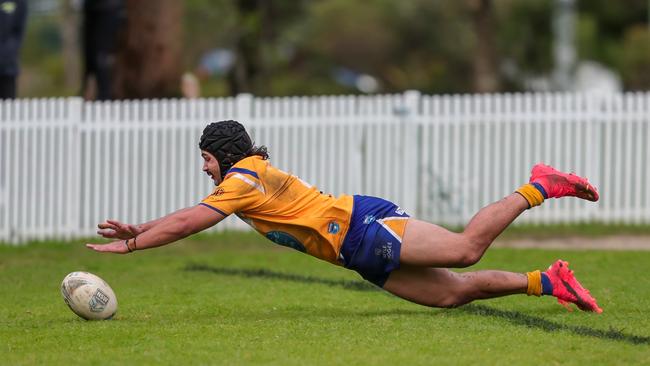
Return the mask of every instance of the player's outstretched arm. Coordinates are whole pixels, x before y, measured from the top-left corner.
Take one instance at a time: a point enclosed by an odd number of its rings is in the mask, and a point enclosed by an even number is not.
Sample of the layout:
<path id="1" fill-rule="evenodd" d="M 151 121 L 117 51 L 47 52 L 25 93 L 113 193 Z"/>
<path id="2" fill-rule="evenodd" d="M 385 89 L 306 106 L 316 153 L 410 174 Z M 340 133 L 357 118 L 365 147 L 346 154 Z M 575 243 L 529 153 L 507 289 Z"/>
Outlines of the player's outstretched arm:
<path id="1" fill-rule="evenodd" d="M 156 247 L 168 244 L 188 236 L 206 229 L 220 222 L 225 216 L 211 209 L 201 205 L 200 205 L 178 211 L 165 217 L 156 225 L 133 238 L 129 238 L 112 242 L 107 244 L 85 244 L 88 248 L 100 252 L 106 252 L 122 254 L 128 253 L 132 251 Z"/>
<path id="2" fill-rule="evenodd" d="M 136 225 L 123 223 L 117 220 L 107 219 L 105 222 L 98 224 L 98 229 L 97 234 L 108 239 L 130 239 L 152 228 L 160 223 L 170 216 L 174 215 L 187 210 L 190 210 L 192 207 L 181 209 L 163 217 L 142 224 Z"/>

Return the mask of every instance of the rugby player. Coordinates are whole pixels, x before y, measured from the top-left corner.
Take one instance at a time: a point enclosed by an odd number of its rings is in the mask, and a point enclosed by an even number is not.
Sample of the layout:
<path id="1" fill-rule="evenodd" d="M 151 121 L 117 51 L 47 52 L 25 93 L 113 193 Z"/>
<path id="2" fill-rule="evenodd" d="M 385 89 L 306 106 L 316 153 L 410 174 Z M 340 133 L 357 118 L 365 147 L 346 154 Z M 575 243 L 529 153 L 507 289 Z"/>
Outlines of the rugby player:
<path id="1" fill-rule="evenodd" d="M 230 215 L 235 214 L 257 231 L 275 243 L 292 248 L 357 272 L 366 280 L 401 298 L 423 305 L 435 307 L 456 307 L 476 300 L 518 294 L 555 296 L 562 305 L 576 304 L 579 309 L 598 313 L 602 312 L 593 297 L 577 280 L 565 261 L 559 259 L 544 271 L 518 273 L 496 270 L 484 270 L 458 273 L 449 269 L 468 267 L 478 262 L 495 238 L 524 211 L 541 204 L 547 199 L 571 196 L 592 201 L 600 199 L 597 190 L 583 177 L 558 171 L 550 166 L 539 164 L 532 168 L 530 180 L 506 197 L 481 209 L 470 221 L 460 234 L 433 224 L 413 218 L 396 204 L 380 198 L 360 195 L 342 195 L 338 197 L 323 193 L 308 183 L 271 165 L 266 147 L 254 145 L 244 127 L 238 122 L 230 120 L 211 123 L 205 128 L 199 142 L 204 171 L 216 185 L 215 190 L 198 204 L 141 225 L 126 224 L 115 220 L 107 220 L 99 225 L 98 235 L 117 240 L 107 244 L 85 244 L 89 248 L 97 251 L 123 254 L 168 244 L 211 227 Z"/>

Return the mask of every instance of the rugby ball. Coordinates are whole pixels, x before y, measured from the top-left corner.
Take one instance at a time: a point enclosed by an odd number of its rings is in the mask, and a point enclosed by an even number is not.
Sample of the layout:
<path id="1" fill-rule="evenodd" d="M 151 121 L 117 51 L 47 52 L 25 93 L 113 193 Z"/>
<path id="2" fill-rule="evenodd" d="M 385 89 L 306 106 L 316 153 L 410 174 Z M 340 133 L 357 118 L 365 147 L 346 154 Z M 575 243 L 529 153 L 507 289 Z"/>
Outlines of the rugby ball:
<path id="1" fill-rule="evenodd" d="M 61 293 L 65 302 L 74 313 L 83 318 L 89 320 L 103 320 L 112 318 L 115 314 L 117 310 L 117 299 L 112 289 L 106 282 L 96 275 L 86 272 L 72 272 L 65 277 L 61 284 Z"/>

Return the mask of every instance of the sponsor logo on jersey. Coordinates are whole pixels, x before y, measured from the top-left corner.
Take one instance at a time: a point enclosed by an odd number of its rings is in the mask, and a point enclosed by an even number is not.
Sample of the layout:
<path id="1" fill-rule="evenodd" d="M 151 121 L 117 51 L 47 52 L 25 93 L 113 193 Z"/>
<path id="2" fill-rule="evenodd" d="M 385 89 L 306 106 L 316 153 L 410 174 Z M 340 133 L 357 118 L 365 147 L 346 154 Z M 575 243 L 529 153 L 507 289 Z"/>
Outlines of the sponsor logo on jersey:
<path id="1" fill-rule="evenodd" d="M 284 246 L 289 247 L 302 252 L 306 252 L 304 245 L 291 235 L 285 232 L 277 231 L 273 231 L 266 233 L 266 237 L 270 240 L 277 244 Z"/>

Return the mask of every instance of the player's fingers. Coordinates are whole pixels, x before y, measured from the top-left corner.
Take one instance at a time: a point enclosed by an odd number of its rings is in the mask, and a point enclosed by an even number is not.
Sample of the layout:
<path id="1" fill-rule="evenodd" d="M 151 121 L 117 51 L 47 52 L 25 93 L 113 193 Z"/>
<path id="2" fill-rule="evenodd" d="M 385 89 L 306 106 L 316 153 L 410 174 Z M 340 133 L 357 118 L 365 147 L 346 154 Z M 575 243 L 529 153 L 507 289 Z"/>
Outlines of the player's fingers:
<path id="1" fill-rule="evenodd" d="M 112 228 L 112 229 L 116 228 L 115 225 L 114 225 L 110 223 L 105 222 L 97 225 L 99 229 L 101 229 Z"/>
<path id="2" fill-rule="evenodd" d="M 129 231 L 134 235 L 138 235 L 136 234 L 140 231 L 139 230 L 136 225 L 129 224 L 128 227 L 129 227 Z"/>
<path id="3" fill-rule="evenodd" d="M 102 251 L 101 249 L 101 245 L 96 244 L 92 244 L 88 243 L 84 245 L 89 249 L 91 249 L 97 251 Z"/>
<path id="4" fill-rule="evenodd" d="M 112 225 L 116 228 L 118 228 L 123 229 L 126 225 L 117 220 L 107 219 L 106 221 L 107 223 Z"/>
<path id="5" fill-rule="evenodd" d="M 110 244 L 91 244 L 89 243 L 85 245 L 88 248 L 94 250 L 98 252 L 108 252 L 121 254 L 122 252 Z"/>
<path id="6" fill-rule="evenodd" d="M 119 221 L 113 220 L 107 220 L 105 224 L 103 224 L 100 228 L 112 229 L 116 232 L 115 238 L 116 237 L 120 237 L 124 234 L 131 235 L 136 235 L 132 231 L 130 227 L 131 225 L 120 223 Z M 121 235 L 116 233 L 119 233 L 117 232 L 121 233 Z"/>
<path id="7" fill-rule="evenodd" d="M 120 223 L 118 226 L 119 230 L 126 232 L 128 232 L 127 233 L 131 231 L 129 225 L 127 224 Z"/>
<path id="8" fill-rule="evenodd" d="M 107 224 L 100 228 L 100 230 L 111 230 L 116 233 L 120 232 L 121 230 L 120 228 L 111 224 Z"/>
<path id="9" fill-rule="evenodd" d="M 102 229 L 97 231 L 97 233 L 101 236 L 105 238 L 115 238 L 116 236 L 116 231 L 112 229 Z"/>

